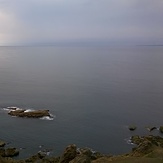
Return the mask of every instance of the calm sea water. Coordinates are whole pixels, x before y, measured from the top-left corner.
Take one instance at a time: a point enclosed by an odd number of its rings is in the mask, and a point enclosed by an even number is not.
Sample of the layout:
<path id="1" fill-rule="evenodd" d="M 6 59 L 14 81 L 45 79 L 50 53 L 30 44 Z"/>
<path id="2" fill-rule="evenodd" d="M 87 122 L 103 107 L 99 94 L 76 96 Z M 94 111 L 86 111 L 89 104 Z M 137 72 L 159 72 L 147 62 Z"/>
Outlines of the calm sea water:
<path id="1" fill-rule="evenodd" d="M 14 146 L 18 148 L 22 148 L 19 158 L 27 157 L 39 151 L 41 144 L 43 149 L 52 149 L 51 153 L 56 155 L 61 153 L 66 146 L 73 143 L 80 147 L 89 147 L 100 152 L 116 154 L 128 152 L 133 146 L 126 143 L 125 139 L 129 138 L 133 134 L 151 134 L 144 128 L 147 126 L 158 126 L 163 125 L 162 117 L 163 109 L 163 47 L 146 46 L 124 47 L 51 47 L 0 47 L 0 129 L 0 138 L 9 142 L 8 146 Z M 53 121 L 34 119 L 10 117 L 2 108 L 9 106 L 15 106 L 23 108 L 42 109 L 48 109 L 55 117 Z M 128 131 L 127 126 L 133 124 L 139 127 L 135 132 Z M 157 130 L 153 133 L 159 134 Z"/>

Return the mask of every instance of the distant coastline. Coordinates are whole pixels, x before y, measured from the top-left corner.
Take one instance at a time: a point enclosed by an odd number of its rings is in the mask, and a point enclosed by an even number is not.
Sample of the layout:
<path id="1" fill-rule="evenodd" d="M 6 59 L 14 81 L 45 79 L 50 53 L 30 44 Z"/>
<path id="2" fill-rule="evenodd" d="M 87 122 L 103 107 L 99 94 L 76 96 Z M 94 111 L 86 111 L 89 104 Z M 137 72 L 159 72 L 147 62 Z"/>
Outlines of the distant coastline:
<path id="1" fill-rule="evenodd" d="M 154 45 L 150 44 L 152 45 L 148 44 L 150 45 L 136 45 L 139 46 L 163 46 L 163 44 Z"/>

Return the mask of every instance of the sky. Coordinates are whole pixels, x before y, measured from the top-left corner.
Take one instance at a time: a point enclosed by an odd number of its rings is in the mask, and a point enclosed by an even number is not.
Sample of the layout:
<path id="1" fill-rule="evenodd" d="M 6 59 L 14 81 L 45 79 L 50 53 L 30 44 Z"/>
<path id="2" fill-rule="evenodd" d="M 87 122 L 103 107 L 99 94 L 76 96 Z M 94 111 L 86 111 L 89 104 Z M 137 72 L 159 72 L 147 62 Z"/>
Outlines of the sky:
<path id="1" fill-rule="evenodd" d="M 44 43 L 68 41 L 106 41 L 112 43 L 154 44 L 163 44 L 163 0 L 0 0 L 0 45 L 20 44 L 31 43 Z"/>

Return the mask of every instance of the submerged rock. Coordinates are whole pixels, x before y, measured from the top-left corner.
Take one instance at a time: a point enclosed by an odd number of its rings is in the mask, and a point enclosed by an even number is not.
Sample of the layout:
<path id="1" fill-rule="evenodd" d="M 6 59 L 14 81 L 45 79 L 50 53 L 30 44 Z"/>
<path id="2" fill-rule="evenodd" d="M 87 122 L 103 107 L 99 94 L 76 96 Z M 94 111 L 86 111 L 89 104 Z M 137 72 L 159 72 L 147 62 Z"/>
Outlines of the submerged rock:
<path id="1" fill-rule="evenodd" d="M 36 118 L 40 118 L 45 116 L 49 116 L 50 118 L 50 115 L 49 110 L 41 110 L 27 111 L 24 109 L 20 110 L 14 110 L 13 112 L 13 110 L 8 113 L 9 115 L 14 116 L 23 117 Z"/>

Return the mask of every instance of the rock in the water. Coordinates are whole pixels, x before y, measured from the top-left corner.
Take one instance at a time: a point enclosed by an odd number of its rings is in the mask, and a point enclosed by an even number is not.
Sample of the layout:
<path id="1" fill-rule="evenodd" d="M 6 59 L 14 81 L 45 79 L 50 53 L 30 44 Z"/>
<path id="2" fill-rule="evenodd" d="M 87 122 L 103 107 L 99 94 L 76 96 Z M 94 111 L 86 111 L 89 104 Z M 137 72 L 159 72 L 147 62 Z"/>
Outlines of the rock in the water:
<path id="1" fill-rule="evenodd" d="M 128 127 L 130 131 L 132 131 L 136 130 L 137 127 L 135 126 L 130 126 Z"/>
<path id="2" fill-rule="evenodd" d="M 163 126 L 160 126 L 159 130 L 162 134 L 163 132 Z"/>
<path id="3" fill-rule="evenodd" d="M 68 163 L 76 157 L 77 153 L 77 149 L 76 145 L 72 144 L 72 145 L 67 146 L 63 154 L 60 159 L 59 163 Z"/>
<path id="4" fill-rule="evenodd" d="M 150 132 L 158 128 L 156 127 L 147 127 L 147 130 L 151 131 Z"/>
<path id="5" fill-rule="evenodd" d="M 45 116 L 49 116 L 50 118 L 50 115 L 49 110 L 43 110 L 29 111 L 27 113 L 27 111 L 23 109 L 21 110 L 10 111 L 8 114 L 12 116 L 24 117 L 35 118 L 40 118 Z"/>
<path id="6" fill-rule="evenodd" d="M 19 151 L 15 148 L 9 147 L 11 148 L 7 148 L 5 151 L 5 156 L 7 157 L 11 157 L 19 155 Z"/>
<path id="7" fill-rule="evenodd" d="M 4 147 L 6 143 L 0 140 L 0 147 Z"/>

